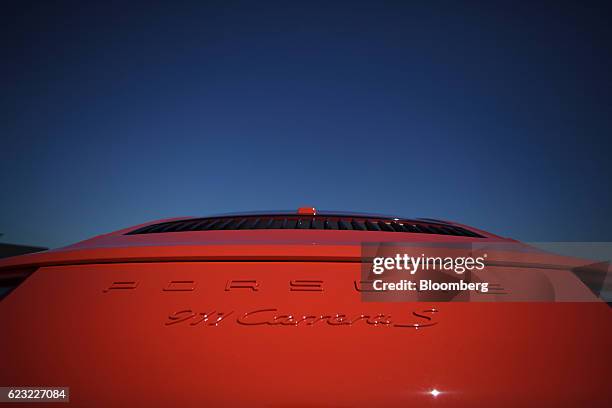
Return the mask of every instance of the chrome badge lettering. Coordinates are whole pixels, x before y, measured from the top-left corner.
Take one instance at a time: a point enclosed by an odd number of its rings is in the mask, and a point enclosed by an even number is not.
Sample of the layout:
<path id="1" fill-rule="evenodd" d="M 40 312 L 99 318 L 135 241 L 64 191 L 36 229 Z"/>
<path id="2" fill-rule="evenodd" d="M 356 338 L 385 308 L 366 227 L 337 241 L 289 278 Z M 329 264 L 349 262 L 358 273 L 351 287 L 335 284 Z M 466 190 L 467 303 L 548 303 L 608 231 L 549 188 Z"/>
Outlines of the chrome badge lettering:
<path id="1" fill-rule="evenodd" d="M 437 318 L 438 310 L 434 308 L 412 311 L 408 310 L 397 314 L 381 313 L 344 313 L 337 311 L 333 313 L 310 313 L 281 310 L 273 307 L 245 311 L 219 310 L 212 308 L 208 310 L 194 310 L 190 308 L 184 308 L 169 314 L 163 324 L 167 327 L 183 326 L 188 327 L 216 327 L 233 323 L 245 327 L 253 326 L 268 327 L 348 327 L 352 326 L 371 327 L 381 327 L 419 329 L 433 326 L 438 324 Z M 255 279 L 242 279 L 238 280 L 227 280 L 218 290 L 230 292 L 252 293 L 254 297 L 265 285 Z M 310 292 L 312 296 L 325 291 L 325 284 L 324 280 L 302 279 L 287 280 L 285 290 L 292 292 Z M 106 294 L 116 293 L 116 294 L 140 291 L 139 282 L 135 280 L 124 279 L 110 282 L 101 291 Z M 169 280 L 160 288 L 162 293 L 177 292 L 196 292 L 198 288 L 198 281 L 186 280 Z M 356 280 L 345 286 L 356 294 L 370 291 L 371 281 L 360 281 Z"/>
<path id="2" fill-rule="evenodd" d="M 187 326 L 219 326 L 231 316 L 236 317 L 230 320 L 242 326 L 284 326 L 301 327 L 318 325 L 339 326 L 350 326 L 358 324 L 366 326 L 385 326 L 389 327 L 419 329 L 433 326 L 439 323 L 434 319 L 439 310 L 433 308 L 409 313 L 399 318 L 386 314 L 379 313 L 351 315 L 341 313 L 327 314 L 305 314 L 285 313 L 276 308 L 264 308 L 238 314 L 233 311 L 226 312 L 212 311 L 196 312 L 190 309 L 183 309 L 170 314 L 165 322 L 166 326 L 182 325 Z"/>

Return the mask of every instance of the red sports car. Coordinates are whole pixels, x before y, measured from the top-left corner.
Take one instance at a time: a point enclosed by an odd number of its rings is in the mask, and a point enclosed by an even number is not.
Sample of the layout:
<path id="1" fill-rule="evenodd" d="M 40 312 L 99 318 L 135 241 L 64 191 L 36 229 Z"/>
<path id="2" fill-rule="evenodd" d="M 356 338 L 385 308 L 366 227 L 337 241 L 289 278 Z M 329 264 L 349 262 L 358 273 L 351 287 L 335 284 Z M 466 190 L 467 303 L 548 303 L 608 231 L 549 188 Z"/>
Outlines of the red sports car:
<path id="1" fill-rule="evenodd" d="M 343 213 L 321 213 L 307 207 L 292 213 L 240 214 L 157 221 L 106 234 L 60 249 L 0 260 L 0 387 L 69 387 L 69 405 L 87 407 L 142 406 L 392 407 L 448 406 L 535 407 L 609 407 L 612 400 L 612 322 L 609 306 L 596 296 L 602 284 L 596 268 L 584 267 L 584 262 L 535 250 L 519 251 L 504 248 L 525 245 L 472 227 L 444 221 Z M 377 297 L 370 286 L 375 276 L 368 272 L 364 248 L 386 249 L 387 245 L 489 248 L 486 264 L 495 280 L 489 293 L 451 293 L 445 300 L 416 293 L 414 298 Z"/>

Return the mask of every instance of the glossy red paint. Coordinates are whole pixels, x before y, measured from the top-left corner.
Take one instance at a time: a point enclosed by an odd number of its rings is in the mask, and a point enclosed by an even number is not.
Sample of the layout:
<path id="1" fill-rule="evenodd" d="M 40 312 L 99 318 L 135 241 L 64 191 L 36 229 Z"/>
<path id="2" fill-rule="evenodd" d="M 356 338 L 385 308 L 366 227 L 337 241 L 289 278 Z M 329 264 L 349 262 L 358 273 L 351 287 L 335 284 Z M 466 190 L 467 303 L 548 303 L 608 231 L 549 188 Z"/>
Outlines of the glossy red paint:
<path id="1" fill-rule="evenodd" d="M 362 231 L 288 230 L 217 231 L 124 235 L 136 227 L 97 237 L 65 248 L 0 261 L 0 275 L 30 268 L 39 268 L 0 303 L 0 326 L 2 330 L 0 385 L 70 386 L 71 405 L 89 407 L 128 406 L 349 406 L 353 407 L 486 406 L 608 406 L 612 396 L 610 384 L 612 332 L 609 307 L 603 302 L 567 303 L 529 303 L 363 302 L 359 291 L 361 242 L 469 242 L 475 238 Z M 520 262 L 543 265 L 557 264 L 572 265 L 572 260 L 535 252 Z M 517 242 L 480 231 L 486 242 Z"/>

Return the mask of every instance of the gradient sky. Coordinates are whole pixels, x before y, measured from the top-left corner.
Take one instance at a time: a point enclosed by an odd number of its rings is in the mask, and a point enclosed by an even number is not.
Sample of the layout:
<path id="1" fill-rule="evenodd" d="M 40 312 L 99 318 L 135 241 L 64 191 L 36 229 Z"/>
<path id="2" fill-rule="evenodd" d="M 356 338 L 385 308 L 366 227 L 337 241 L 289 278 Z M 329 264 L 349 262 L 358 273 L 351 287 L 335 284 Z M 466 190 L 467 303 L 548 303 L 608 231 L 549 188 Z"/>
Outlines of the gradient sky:
<path id="1" fill-rule="evenodd" d="M 612 240 L 611 140 L 612 134 L 612 34 L 610 9 L 596 4 L 566 6 L 529 2 L 446 2 L 197 2 L 187 3 L 100 4 L 24 2 L 3 11 L 0 109 L 0 229 L 1 241 L 54 247 L 157 218 L 251 210 L 295 209 L 299 206 L 451 219 L 525 241 L 571 241 Z"/>

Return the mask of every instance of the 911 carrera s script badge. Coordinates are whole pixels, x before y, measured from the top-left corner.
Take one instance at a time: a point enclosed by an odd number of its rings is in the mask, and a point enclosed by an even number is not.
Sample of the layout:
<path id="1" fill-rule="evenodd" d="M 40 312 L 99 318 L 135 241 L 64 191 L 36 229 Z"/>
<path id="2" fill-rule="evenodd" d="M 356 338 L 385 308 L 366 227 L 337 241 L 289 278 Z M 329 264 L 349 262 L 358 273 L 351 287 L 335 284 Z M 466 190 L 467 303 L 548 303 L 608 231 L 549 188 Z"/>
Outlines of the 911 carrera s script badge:
<path id="1" fill-rule="evenodd" d="M 210 311 L 197 312 L 190 309 L 184 309 L 170 314 L 165 323 L 166 327 L 181 324 L 185 326 L 219 326 L 230 320 L 242 326 L 285 326 L 302 327 L 318 325 L 337 326 L 350 326 L 358 324 L 369 326 L 383 326 L 401 328 L 419 329 L 433 326 L 438 323 L 434 318 L 439 310 L 433 308 L 419 311 L 413 311 L 397 317 L 382 313 L 349 315 L 341 313 L 323 314 L 303 314 L 287 313 L 274 308 L 265 308 L 239 313 L 234 312 Z"/>

